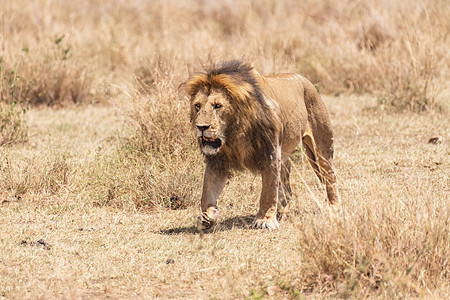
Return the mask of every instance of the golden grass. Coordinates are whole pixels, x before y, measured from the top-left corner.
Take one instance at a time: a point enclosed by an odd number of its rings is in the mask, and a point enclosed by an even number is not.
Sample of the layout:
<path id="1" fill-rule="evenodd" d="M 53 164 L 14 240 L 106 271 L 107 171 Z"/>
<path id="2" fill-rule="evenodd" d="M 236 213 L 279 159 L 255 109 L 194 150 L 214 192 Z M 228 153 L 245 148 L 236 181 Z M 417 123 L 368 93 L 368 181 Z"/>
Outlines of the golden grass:
<path id="1" fill-rule="evenodd" d="M 219 3 L 203 1 L 33 1 L 20 0 L 3 3 L 1 14 L 0 88 L 1 120 L 0 173 L 0 296 L 7 298 L 275 298 L 321 299 L 326 298 L 450 298 L 450 240 L 449 157 L 448 79 L 450 8 L 445 1 L 278 1 L 228 1 Z M 335 130 L 337 168 L 343 203 L 338 212 L 330 212 L 324 204 L 325 194 L 300 150 L 293 156 L 293 184 L 295 197 L 289 218 L 278 231 L 251 230 L 247 226 L 256 212 L 261 178 L 250 173 L 234 174 L 220 199 L 221 223 L 210 233 L 199 235 L 193 226 L 199 211 L 203 164 L 190 128 L 188 102 L 177 86 L 206 63 L 243 57 L 254 64 L 260 73 L 298 72 L 311 79 L 320 91 L 336 96 L 325 97 Z M 433 136 L 441 136 L 442 144 L 426 143 Z"/>
<path id="2" fill-rule="evenodd" d="M 27 141 L 28 135 L 28 130 L 25 119 L 23 118 L 24 110 L 21 109 L 20 105 L 10 105 L 0 102 L 0 146 L 4 146 L 13 143 L 22 143 Z"/>
<path id="3" fill-rule="evenodd" d="M 92 0 L 73 3 L 52 1 L 36 1 L 31 4 L 26 1 L 11 1 L 3 5 L 1 66 L 3 87 L 4 75 L 12 71 L 19 76 L 23 99 L 32 104 L 57 105 L 61 103 L 103 101 L 115 92 L 110 87 L 111 82 L 121 86 L 135 74 L 152 83 L 151 69 L 166 61 L 170 68 L 166 69 L 177 80 L 187 78 L 187 71 L 196 71 L 201 63 L 244 57 L 255 64 L 258 70 L 266 74 L 277 72 L 299 72 L 309 78 L 322 90 L 329 93 L 354 92 L 375 94 L 385 106 L 416 111 L 436 108 L 436 97 L 444 88 L 449 69 L 448 35 L 450 8 L 443 0 L 423 1 L 355 1 L 310 0 L 299 3 L 292 1 L 232 1 L 217 3 L 206 3 L 194 0 L 182 1 L 153 1 L 148 3 L 118 0 L 110 2 Z"/>

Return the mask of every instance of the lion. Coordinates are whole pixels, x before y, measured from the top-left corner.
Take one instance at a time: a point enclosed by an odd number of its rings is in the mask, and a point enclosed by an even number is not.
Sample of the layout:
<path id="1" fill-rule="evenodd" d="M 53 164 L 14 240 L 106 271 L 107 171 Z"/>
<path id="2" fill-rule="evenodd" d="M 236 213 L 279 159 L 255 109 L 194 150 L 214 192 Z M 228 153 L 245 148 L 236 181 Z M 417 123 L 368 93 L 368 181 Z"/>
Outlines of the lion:
<path id="1" fill-rule="evenodd" d="M 184 82 L 185 91 L 190 100 L 190 112 L 191 122 L 197 136 L 199 147 L 205 158 L 206 164 L 201 201 L 201 214 L 198 219 L 199 229 L 204 230 L 211 228 L 218 220 L 217 200 L 227 182 L 231 170 L 247 169 L 262 176 L 262 186 L 259 209 L 252 226 L 259 228 L 275 229 L 279 227 L 278 218 L 281 212 L 287 211 L 287 206 L 293 195 L 289 179 L 291 166 L 290 156 L 301 141 L 314 172 L 325 185 L 329 204 L 337 206 L 340 201 L 333 164 L 333 134 L 327 109 L 315 87 L 310 81 L 300 75 L 291 73 L 268 76 L 262 76 L 248 63 L 238 60 L 232 60 L 213 65 L 204 72 L 195 74 Z"/>

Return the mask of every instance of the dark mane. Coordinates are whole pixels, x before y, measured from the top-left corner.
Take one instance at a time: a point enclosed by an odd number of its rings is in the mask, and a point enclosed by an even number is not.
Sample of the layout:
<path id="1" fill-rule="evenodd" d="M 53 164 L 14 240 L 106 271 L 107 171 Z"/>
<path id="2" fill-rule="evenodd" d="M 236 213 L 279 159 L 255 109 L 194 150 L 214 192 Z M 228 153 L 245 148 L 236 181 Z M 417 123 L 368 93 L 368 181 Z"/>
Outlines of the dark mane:
<path id="1" fill-rule="evenodd" d="M 251 86 L 251 91 L 249 91 L 252 97 L 253 98 L 258 101 L 260 105 L 265 105 L 263 98 L 261 89 L 255 76 L 253 67 L 252 65 L 241 60 L 232 60 L 230 61 L 226 61 L 211 65 L 210 67 L 206 69 L 206 74 L 211 80 L 214 76 L 221 75 L 225 75 L 233 79 L 236 85 L 241 85 L 245 82 Z M 217 83 L 220 85 L 220 82 Z"/>
<path id="2" fill-rule="evenodd" d="M 261 80 L 258 74 L 251 65 L 240 60 L 231 60 L 211 65 L 205 72 L 195 74 L 185 82 L 185 88 L 192 101 L 200 89 L 204 89 L 208 92 L 215 88 L 224 89 L 232 100 L 232 108 L 235 112 L 231 115 L 230 124 L 240 124 L 236 126 L 229 126 L 226 133 L 227 141 L 224 147 L 224 153 L 211 157 L 207 157 L 208 161 L 217 163 L 221 160 L 229 162 L 233 168 L 240 168 L 245 167 L 253 171 L 264 169 L 267 163 L 270 163 L 277 139 L 276 135 L 278 123 L 275 119 L 276 115 L 268 105 L 260 85 Z"/>
<path id="3" fill-rule="evenodd" d="M 212 76 L 222 74 L 233 76 L 246 77 L 246 79 L 252 80 L 253 78 L 250 73 L 253 69 L 251 65 L 240 60 L 233 60 L 229 61 L 220 62 L 216 64 L 212 64 L 209 68 L 205 69 L 208 76 Z"/>
<path id="4" fill-rule="evenodd" d="M 200 88 L 205 88 L 209 89 L 216 88 L 225 88 L 230 96 L 236 101 L 241 102 L 252 101 L 256 100 L 259 104 L 264 107 L 267 105 L 264 100 L 261 88 L 256 77 L 256 73 L 250 64 L 239 60 L 233 60 L 216 63 L 205 69 L 205 72 L 195 74 L 191 77 L 183 84 L 188 94 L 191 98 L 196 95 Z"/>

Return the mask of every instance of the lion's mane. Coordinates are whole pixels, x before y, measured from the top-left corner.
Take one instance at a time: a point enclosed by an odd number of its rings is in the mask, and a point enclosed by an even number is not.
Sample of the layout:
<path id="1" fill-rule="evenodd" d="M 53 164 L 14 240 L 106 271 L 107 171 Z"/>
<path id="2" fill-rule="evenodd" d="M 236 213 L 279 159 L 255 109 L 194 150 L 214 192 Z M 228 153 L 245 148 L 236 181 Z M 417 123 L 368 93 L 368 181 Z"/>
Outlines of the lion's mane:
<path id="1" fill-rule="evenodd" d="M 234 60 L 212 65 L 204 72 L 193 75 L 184 85 L 188 95 L 192 101 L 199 90 L 204 89 L 209 92 L 213 89 L 224 89 L 229 97 L 232 109 L 231 117 L 227 120 L 226 140 L 223 151 L 219 154 L 211 157 L 206 156 L 206 160 L 213 163 L 227 163 L 230 167 L 238 169 L 247 168 L 253 171 L 265 169 L 271 160 L 269 156 L 273 153 L 274 143 L 277 138 L 276 133 L 281 125 L 280 120 L 270 107 L 267 102 L 259 84 L 259 74 L 254 71 L 252 66 L 239 60 Z M 191 108 L 191 121 L 195 116 L 195 112 Z"/>

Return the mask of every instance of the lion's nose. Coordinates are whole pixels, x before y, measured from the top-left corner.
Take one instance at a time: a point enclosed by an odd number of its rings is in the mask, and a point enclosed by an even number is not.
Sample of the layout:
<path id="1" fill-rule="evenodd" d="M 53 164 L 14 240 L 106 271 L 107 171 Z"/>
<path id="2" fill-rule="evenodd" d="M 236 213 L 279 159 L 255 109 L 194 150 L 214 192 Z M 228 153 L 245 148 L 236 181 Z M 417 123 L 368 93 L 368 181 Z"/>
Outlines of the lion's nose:
<path id="1" fill-rule="evenodd" d="M 210 128 L 210 125 L 197 125 L 197 128 L 202 132 L 203 132 Z"/>

